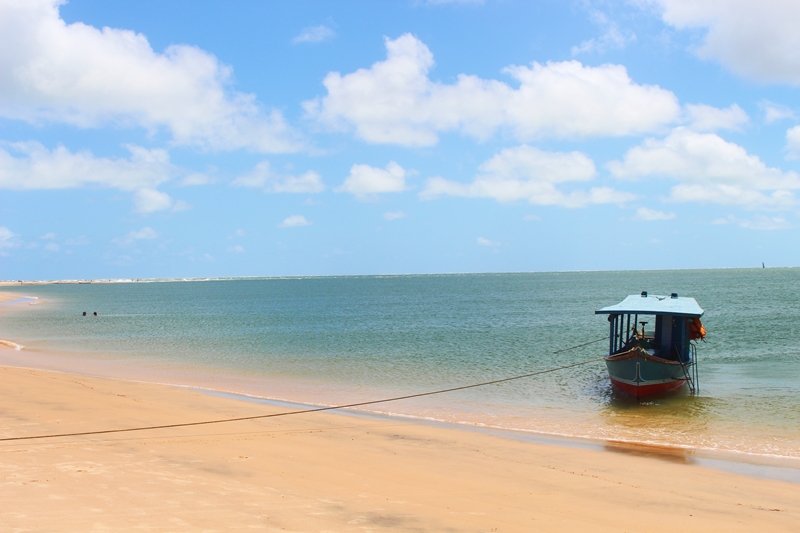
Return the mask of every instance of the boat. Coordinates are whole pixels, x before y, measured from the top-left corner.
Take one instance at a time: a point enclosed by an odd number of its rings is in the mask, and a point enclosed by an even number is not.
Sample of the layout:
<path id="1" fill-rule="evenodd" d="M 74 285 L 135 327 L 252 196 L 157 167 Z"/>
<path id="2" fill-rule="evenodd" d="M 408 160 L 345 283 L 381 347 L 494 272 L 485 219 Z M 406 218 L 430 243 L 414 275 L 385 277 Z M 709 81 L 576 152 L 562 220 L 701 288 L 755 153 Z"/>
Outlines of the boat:
<path id="1" fill-rule="evenodd" d="M 696 341 L 705 337 L 706 331 L 700 320 L 704 313 L 694 298 L 680 296 L 673 292 L 669 296 L 651 295 L 644 291 L 640 294 L 628 296 L 620 303 L 597 310 L 594 314 L 607 315 L 610 329 L 608 354 L 604 357 L 613 389 L 626 395 L 639 399 L 671 392 L 686 387 L 694 394 L 699 392 Z"/>

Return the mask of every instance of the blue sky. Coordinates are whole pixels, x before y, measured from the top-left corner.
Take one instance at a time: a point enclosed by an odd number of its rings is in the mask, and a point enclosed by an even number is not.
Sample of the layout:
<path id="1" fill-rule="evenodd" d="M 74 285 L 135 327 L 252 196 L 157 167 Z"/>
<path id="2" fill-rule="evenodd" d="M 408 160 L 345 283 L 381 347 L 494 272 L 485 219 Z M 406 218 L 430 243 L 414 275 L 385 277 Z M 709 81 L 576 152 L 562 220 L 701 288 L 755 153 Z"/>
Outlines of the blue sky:
<path id="1" fill-rule="evenodd" d="M 735 267 L 797 265 L 800 180 L 800 36 L 800 4 L 787 0 L 475 1 L 319 2 L 206 2 L 0 0 L 0 279 L 54 279 L 365 274 Z"/>

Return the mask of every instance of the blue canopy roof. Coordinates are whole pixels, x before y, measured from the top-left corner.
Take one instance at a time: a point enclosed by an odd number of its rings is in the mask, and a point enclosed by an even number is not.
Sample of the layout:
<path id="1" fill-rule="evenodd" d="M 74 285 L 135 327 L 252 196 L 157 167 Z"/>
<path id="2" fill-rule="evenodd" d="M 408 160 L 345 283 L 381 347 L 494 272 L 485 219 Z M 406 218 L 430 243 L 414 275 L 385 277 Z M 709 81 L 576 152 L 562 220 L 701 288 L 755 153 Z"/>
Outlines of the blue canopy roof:
<path id="1" fill-rule="evenodd" d="M 637 314 L 666 315 L 688 317 L 700 317 L 705 312 L 699 306 L 694 298 L 686 297 L 651 295 L 630 295 L 620 303 L 597 310 L 595 314 Z"/>

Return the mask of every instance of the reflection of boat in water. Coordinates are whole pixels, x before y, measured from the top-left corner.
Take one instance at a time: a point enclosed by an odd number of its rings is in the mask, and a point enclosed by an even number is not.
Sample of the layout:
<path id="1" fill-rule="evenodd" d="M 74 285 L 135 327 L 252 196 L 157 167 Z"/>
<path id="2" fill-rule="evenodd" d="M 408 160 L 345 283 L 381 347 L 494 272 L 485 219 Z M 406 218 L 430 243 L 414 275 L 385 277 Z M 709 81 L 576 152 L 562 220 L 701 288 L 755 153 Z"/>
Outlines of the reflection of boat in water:
<path id="1" fill-rule="evenodd" d="M 675 292 L 668 296 L 648 295 L 646 291 L 639 295 L 631 295 L 618 304 L 600 309 L 595 314 L 607 314 L 610 325 L 609 351 L 605 359 L 611 382 L 615 389 L 638 399 L 675 390 L 687 384 L 693 393 L 698 390 L 696 347 L 692 341 L 703 338 L 706 332 L 699 320 L 704 312 L 693 298 L 679 297 Z M 649 323 L 654 327 L 650 330 L 646 329 Z"/>

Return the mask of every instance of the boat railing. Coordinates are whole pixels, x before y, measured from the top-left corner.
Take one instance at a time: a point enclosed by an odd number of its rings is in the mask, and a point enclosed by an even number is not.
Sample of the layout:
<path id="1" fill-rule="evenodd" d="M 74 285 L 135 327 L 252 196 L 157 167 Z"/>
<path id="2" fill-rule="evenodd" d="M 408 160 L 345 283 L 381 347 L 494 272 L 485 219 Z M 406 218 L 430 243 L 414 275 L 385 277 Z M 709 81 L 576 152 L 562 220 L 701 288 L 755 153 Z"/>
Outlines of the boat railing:
<path id="1" fill-rule="evenodd" d="M 689 346 L 689 359 L 685 362 L 680 347 L 676 345 L 675 348 L 678 353 L 678 362 L 683 370 L 686 381 L 693 395 L 699 393 L 699 387 L 696 386 L 697 380 L 696 350 L 694 345 L 690 343 Z"/>

